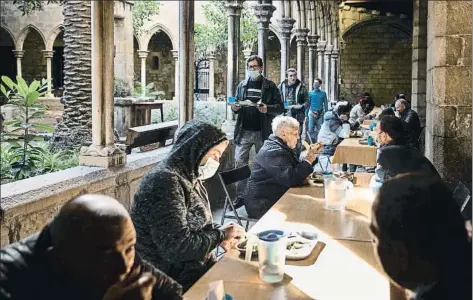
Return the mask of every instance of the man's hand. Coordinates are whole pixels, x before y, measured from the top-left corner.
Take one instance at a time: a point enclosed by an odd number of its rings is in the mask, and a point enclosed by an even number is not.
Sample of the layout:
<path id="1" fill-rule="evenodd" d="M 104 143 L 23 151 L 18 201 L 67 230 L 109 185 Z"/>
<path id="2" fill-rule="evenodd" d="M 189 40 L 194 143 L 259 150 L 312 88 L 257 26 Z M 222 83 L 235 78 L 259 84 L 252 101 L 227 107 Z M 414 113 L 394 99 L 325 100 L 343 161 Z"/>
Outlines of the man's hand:
<path id="1" fill-rule="evenodd" d="M 267 113 L 267 105 L 265 104 L 261 104 L 257 106 L 258 110 L 262 113 Z"/>
<path id="2" fill-rule="evenodd" d="M 140 267 L 136 267 L 130 274 L 127 278 L 111 286 L 106 292 L 102 300 L 152 300 L 152 289 L 156 282 L 156 278 L 150 273 L 144 273 L 141 275 L 139 275 L 140 271 Z"/>
<path id="3" fill-rule="evenodd" d="M 224 241 L 219 245 L 226 251 L 231 250 L 229 249 L 235 248 L 245 234 L 245 229 L 239 225 L 237 224 L 229 224 L 221 227 L 220 229 L 224 231 L 225 235 Z"/>
<path id="4" fill-rule="evenodd" d="M 312 144 L 308 150 L 305 159 L 311 163 L 311 164 L 314 162 L 316 158 L 318 153 L 322 150 L 323 145 L 318 143 L 316 144 Z"/>
<path id="5" fill-rule="evenodd" d="M 235 104 L 231 105 L 231 109 L 236 112 L 237 111 L 242 107 L 239 105 L 233 105 Z"/>

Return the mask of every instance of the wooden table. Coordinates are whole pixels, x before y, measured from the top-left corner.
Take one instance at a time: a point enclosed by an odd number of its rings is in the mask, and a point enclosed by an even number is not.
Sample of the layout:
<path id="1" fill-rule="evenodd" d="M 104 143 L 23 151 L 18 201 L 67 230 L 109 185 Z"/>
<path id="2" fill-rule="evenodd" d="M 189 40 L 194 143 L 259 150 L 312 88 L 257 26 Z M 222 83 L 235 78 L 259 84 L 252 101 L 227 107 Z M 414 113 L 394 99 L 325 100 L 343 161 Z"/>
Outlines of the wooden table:
<path id="1" fill-rule="evenodd" d="M 320 188 L 311 187 L 290 189 L 262 219 L 256 223 L 250 232 L 256 233 L 267 229 L 286 229 L 305 228 L 319 231 L 319 241 L 315 249 L 307 259 L 300 261 L 286 261 L 285 278 L 280 284 L 266 284 L 259 279 L 258 266 L 258 261 L 247 262 L 240 258 L 238 251 L 232 250 L 203 276 L 185 295 L 185 299 L 204 299 L 208 292 L 208 283 L 217 280 L 223 280 L 227 293 L 233 296 L 235 300 L 244 299 L 305 299 L 334 300 L 357 299 L 364 300 L 405 299 L 405 294 L 390 284 L 376 260 L 370 239 L 368 218 L 351 211 L 336 212 L 324 210 L 323 205 L 323 200 L 314 196 L 320 194 Z"/>
<path id="2" fill-rule="evenodd" d="M 164 122 L 163 105 L 166 102 L 157 100 L 156 101 L 146 102 L 145 101 L 141 102 L 136 102 L 133 104 L 134 114 L 134 119 L 131 127 L 133 127 L 151 124 L 151 110 L 156 109 L 160 109 L 161 122 Z"/>
<path id="3" fill-rule="evenodd" d="M 377 149 L 375 146 L 371 146 L 359 144 L 360 138 L 347 138 L 342 141 L 337 147 L 334 155 L 332 159 L 332 163 L 344 163 L 356 165 L 367 166 L 376 166 L 376 155 Z"/>

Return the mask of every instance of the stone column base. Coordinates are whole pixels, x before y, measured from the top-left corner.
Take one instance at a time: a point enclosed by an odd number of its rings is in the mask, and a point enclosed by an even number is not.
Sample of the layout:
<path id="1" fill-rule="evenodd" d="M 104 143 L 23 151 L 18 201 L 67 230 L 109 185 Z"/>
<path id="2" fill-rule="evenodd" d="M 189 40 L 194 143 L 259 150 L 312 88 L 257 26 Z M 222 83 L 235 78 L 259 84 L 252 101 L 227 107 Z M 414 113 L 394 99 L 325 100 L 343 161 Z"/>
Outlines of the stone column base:
<path id="1" fill-rule="evenodd" d="M 96 146 L 92 145 L 93 146 L 83 146 L 80 151 L 79 162 L 80 165 L 89 166 L 108 168 L 111 167 L 121 166 L 126 164 L 126 155 L 125 151 L 124 146 L 120 145 L 116 145 L 107 147 Z"/>

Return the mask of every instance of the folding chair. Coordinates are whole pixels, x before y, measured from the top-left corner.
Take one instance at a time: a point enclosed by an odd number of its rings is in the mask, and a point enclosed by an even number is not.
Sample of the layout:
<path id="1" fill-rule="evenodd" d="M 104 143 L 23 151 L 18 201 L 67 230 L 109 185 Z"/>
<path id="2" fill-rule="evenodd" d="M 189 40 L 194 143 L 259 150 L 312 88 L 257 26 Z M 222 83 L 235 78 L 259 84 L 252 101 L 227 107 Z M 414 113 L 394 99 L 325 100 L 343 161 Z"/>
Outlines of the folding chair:
<path id="1" fill-rule="evenodd" d="M 258 221 L 255 219 L 249 218 L 244 207 L 237 209 L 235 207 L 235 202 L 231 198 L 227 189 L 227 186 L 232 184 L 249 178 L 251 174 L 251 171 L 248 165 L 228 171 L 220 172 L 218 175 L 220 179 L 221 183 L 226 195 L 224 209 L 223 214 L 221 220 L 221 225 L 223 225 L 226 219 L 232 219 L 237 220 L 238 224 L 243 227 L 242 220 L 247 222 L 246 223 L 245 229 L 248 230 L 249 223 Z M 229 213 L 226 211 L 229 210 Z"/>
<path id="2" fill-rule="evenodd" d="M 460 210 L 465 220 L 470 220 L 472 219 L 471 202 L 471 193 L 467 187 L 461 182 L 459 182 L 453 193 L 453 196 L 460 208 Z"/>

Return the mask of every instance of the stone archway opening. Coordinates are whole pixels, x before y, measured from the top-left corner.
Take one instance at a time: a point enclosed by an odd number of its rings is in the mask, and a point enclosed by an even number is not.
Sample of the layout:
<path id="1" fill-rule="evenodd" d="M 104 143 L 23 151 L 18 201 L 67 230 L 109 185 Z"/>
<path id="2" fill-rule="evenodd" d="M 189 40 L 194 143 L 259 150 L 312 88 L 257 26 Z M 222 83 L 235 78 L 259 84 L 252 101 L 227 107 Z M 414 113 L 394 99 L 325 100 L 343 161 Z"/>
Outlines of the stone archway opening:
<path id="1" fill-rule="evenodd" d="M 340 75 L 341 79 L 340 92 L 341 96 L 352 103 L 356 103 L 361 95 L 365 92 L 370 92 L 378 106 L 384 104 L 391 104 L 396 94 L 403 93 L 410 98 L 412 83 L 412 36 L 400 29 L 387 23 L 368 23 L 351 31 L 344 37 L 345 43 L 345 47 L 341 55 L 341 60 Z"/>
<path id="2" fill-rule="evenodd" d="M 165 92 L 164 99 L 172 99 L 175 92 L 174 89 L 175 85 L 174 81 L 175 73 L 175 66 L 174 59 L 171 52 L 173 49 L 171 38 L 163 31 L 157 31 L 152 37 L 149 42 L 148 47 L 149 54 L 146 60 L 146 78 L 148 83 L 154 83 L 155 90 Z M 135 65 L 138 63 L 135 60 Z M 139 66 L 139 59 L 138 64 Z"/>
<path id="3" fill-rule="evenodd" d="M 140 46 L 138 41 L 135 35 L 133 35 L 133 59 L 134 65 L 133 63 L 134 71 L 134 77 L 133 88 L 135 89 L 140 86 L 141 74 L 141 61 L 138 54 L 138 50 L 140 50 Z"/>
<path id="4" fill-rule="evenodd" d="M 62 96 L 64 81 L 64 46 L 65 44 L 63 39 L 63 35 L 64 31 L 62 30 L 57 36 L 53 44 L 53 50 L 54 52 L 52 60 L 52 82 L 54 91 L 53 92 L 56 97 Z"/>
<path id="5" fill-rule="evenodd" d="M 45 59 L 42 51 L 45 50 L 45 44 L 43 39 L 40 33 L 34 28 L 30 28 L 28 33 L 24 41 L 23 45 L 24 55 L 22 61 L 22 77 L 29 83 L 35 80 L 40 80 L 47 77 L 46 70 L 46 59 Z"/>
<path id="6" fill-rule="evenodd" d="M 267 72 L 266 77 L 278 84 L 280 80 L 281 56 L 281 43 L 279 39 L 275 33 L 271 30 L 269 30 L 268 35 L 268 40 L 267 63 Z"/>
<path id="7" fill-rule="evenodd" d="M 8 31 L 4 28 L 0 26 L 0 57 L 3 59 L 0 59 L 0 74 L 7 76 L 13 79 L 17 75 L 16 65 L 16 61 L 13 50 L 15 50 L 15 46 L 14 41 L 12 37 Z"/>

